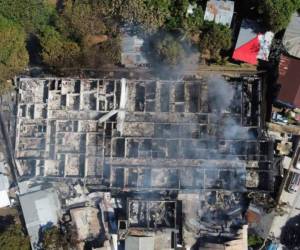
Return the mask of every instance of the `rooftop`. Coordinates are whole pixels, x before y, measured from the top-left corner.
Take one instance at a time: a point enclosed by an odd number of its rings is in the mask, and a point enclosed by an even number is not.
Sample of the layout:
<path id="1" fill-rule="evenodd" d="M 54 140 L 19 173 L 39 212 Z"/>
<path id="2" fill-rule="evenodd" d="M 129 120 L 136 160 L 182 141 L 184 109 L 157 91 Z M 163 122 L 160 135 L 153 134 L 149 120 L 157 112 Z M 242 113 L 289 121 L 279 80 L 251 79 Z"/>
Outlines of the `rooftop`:
<path id="1" fill-rule="evenodd" d="M 234 13 L 234 1 L 213 0 L 212 0 L 209 0 L 207 3 L 206 9 L 205 11 L 204 20 L 210 21 L 214 21 L 215 23 L 219 23 L 225 25 L 231 25 L 232 18 Z"/>
<path id="2" fill-rule="evenodd" d="M 300 75 L 299 71 L 300 63 L 300 59 L 293 58 L 289 56 L 284 56 L 283 54 L 280 59 L 278 84 L 280 84 L 280 90 L 277 99 L 281 102 L 289 106 L 300 108 Z"/>
<path id="3" fill-rule="evenodd" d="M 52 224 L 56 225 L 60 216 L 60 203 L 57 192 L 53 188 L 48 188 L 48 189 L 31 192 L 20 195 L 19 197 L 23 213 L 26 225 L 27 230 L 30 237 L 31 244 L 33 249 L 37 249 L 37 244 L 39 240 L 39 236 L 40 228 L 47 225 Z"/>
<path id="4" fill-rule="evenodd" d="M 135 35 L 124 34 L 122 38 L 122 45 L 121 60 L 121 64 L 125 66 L 126 67 L 131 67 L 142 66 L 148 64 L 148 62 L 146 58 L 143 54 L 142 52 L 142 48 L 144 44 L 144 39 L 140 38 Z"/>
<path id="5" fill-rule="evenodd" d="M 265 32 L 256 21 L 245 19 L 242 22 L 238 37 L 233 55 L 233 59 L 255 65 L 258 64 L 258 59 L 268 61 L 270 50 L 274 34 L 271 32 Z"/>
<path id="6" fill-rule="evenodd" d="M 283 44 L 288 54 L 294 57 L 299 58 L 300 58 L 300 14 L 297 12 L 296 12 L 292 15 L 291 20 L 287 28 L 286 29 L 283 39 Z"/>

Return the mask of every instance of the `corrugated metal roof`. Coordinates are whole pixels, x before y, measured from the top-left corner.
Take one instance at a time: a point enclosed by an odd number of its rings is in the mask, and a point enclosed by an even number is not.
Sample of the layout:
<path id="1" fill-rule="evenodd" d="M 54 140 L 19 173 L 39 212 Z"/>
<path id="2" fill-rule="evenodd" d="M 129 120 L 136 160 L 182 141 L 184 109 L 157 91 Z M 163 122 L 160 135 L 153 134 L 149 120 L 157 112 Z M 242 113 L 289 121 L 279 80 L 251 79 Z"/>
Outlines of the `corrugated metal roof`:
<path id="1" fill-rule="evenodd" d="M 246 43 L 253 39 L 261 32 L 261 28 L 259 26 L 255 21 L 247 19 L 243 19 L 239 33 L 238 39 L 236 44 L 235 48 L 239 48 L 240 47 Z"/>
<path id="2" fill-rule="evenodd" d="M 127 67 L 136 67 L 136 66 L 148 64 L 148 62 L 141 51 L 144 43 L 143 39 L 137 37 L 136 35 L 132 36 L 125 34 L 122 39 L 122 47 L 121 60 L 121 64 L 122 64 Z"/>
<path id="3" fill-rule="evenodd" d="M 246 62 L 255 65 L 258 63 L 258 59 L 267 61 L 269 56 L 271 46 L 274 34 L 271 32 L 264 32 L 256 22 L 248 19 L 244 19 L 241 25 L 237 42 L 236 43 L 235 50 L 233 56 L 233 58 L 237 60 Z"/>
<path id="4" fill-rule="evenodd" d="M 281 86 L 279 94 L 277 99 L 282 102 L 295 107 L 300 108 L 300 70 L 299 72 L 300 66 L 300 60 L 290 57 L 285 56 L 281 56 L 279 67 L 279 77 L 278 82 Z"/>
<path id="5" fill-rule="evenodd" d="M 295 57 L 300 58 L 300 14 L 297 12 L 293 14 L 290 22 L 285 32 L 283 39 L 283 44 L 285 47 L 285 48 L 289 54 Z"/>
<path id="6" fill-rule="evenodd" d="M 225 25 L 230 25 L 231 23 L 234 11 L 234 1 L 213 0 L 212 0 L 211 0 L 207 2 L 206 11 L 205 10 L 204 20 L 211 21 Z"/>
<path id="7" fill-rule="evenodd" d="M 27 193 L 19 196 L 20 201 L 28 233 L 30 237 L 32 248 L 36 250 L 36 244 L 39 239 L 39 231 L 40 227 L 49 223 L 57 224 L 60 212 L 60 204 L 57 192 L 52 188 L 47 189 L 34 192 Z"/>
<path id="8" fill-rule="evenodd" d="M 7 191 L 3 190 L 4 191 L 0 191 L 0 208 L 6 207 L 10 205 L 10 202 L 9 197 Z"/>
<path id="9" fill-rule="evenodd" d="M 9 188 L 9 181 L 7 176 L 0 174 L 0 191 L 4 191 L 3 190 L 7 191 Z"/>
<path id="10" fill-rule="evenodd" d="M 130 236 L 126 238 L 125 243 L 125 250 L 154 250 L 154 237 L 149 236 L 149 237 Z"/>

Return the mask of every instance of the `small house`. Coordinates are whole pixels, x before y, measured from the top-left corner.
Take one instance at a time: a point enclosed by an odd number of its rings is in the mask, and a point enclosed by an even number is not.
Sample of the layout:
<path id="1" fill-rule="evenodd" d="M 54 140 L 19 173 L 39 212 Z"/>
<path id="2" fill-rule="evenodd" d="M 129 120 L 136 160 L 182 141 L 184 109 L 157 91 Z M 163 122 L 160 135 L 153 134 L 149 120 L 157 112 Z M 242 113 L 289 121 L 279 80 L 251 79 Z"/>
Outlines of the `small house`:
<path id="1" fill-rule="evenodd" d="M 253 65 L 257 65 L 259 60 L 268 61 L 271 46 L 274 35 L 272 32 L 268 31 L 267 32 L 263 31 L 261 27 L 259 26 L 257 22 L 245 18 L 242 22 L 238 37 L 232 58 L 236 60 L 248 63 Z"/>
<path id="2" fill-rule="evenodd" d="M 231 24 L 234 12 L 234 1 L 213 0 L 212 0 L 209 0 L 207 3 L 206 9 L 205 11 L 204 20 L 209 21 L 213 21 L 216 23 L 230 26 Z"/>

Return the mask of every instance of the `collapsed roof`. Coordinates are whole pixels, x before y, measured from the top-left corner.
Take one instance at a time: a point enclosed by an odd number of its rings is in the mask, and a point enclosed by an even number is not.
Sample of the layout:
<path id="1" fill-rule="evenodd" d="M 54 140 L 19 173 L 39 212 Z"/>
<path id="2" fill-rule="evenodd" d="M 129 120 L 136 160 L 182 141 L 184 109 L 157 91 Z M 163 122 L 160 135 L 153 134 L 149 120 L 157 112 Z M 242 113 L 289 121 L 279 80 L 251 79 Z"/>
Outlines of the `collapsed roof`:
<path id="1" fill-rule="evenodd" d="M 19 91 L 16 148 L 16 154 L 19 174 L 26 177 L 34 176 L 38 179 L 58 180 L 63 179 L 77 180 L 83 178 L 87 184 L 96 185 L 102 184 L 115 189 L 149 190 L 184 189 L 192 190 L 207 189 L 220 189 L 241 190 L 245 189 L 247 167 L 258 171 L 259 184 L 254 188 L 269 190 L 270 178 L 269 174 L 272 158 L 272 143 L 262 136 L 260 125 L 261 88 L 259 78 L 232 78 L 230 83 L 220 77 L 206 79 L 198 79 L 191 81 L 178 80 L 174 81 L 101 79 L 89 79 L 49 78 L 43 79 L 25 78 L 19 79 Z"/>

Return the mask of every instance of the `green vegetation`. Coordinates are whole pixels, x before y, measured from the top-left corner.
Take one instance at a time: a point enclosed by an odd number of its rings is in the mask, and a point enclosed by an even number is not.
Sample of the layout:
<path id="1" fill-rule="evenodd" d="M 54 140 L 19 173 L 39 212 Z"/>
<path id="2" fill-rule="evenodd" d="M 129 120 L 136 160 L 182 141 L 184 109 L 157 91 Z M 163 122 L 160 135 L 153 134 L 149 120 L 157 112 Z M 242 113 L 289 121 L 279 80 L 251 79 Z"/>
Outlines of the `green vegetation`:
<path id="1" fill-rule="evenodd" d="M 229 50 L 232 44 L 232 36 L 231 31 L 229 27 L 217 24 L 210 22 L 209 22 L 205 24 L 205 25 L 200 38 L 200 51 L 207 56 L 207 58 L 211 59 L 212 60 L 219 61 L 221 58 L 220 54 L 221 50 Z"/>
<path id="2" fill-rule="evenodd" d="M 44 250 L 65 250 L 69 249 L 69 246 L 67 240 L 65 236 L 61 234 L 60 230 L 56 227 L 54 226 L 50 228 L 44 230 L 42 234 L 42 240 L 41 242 Z"/>
<path id="3" fill-rule="evenodd" d="M 184 54 L 184 50 L 180 42 L 175 37 L 171 35 L 166 33 L 162 33 L 157 35 L 153 37 L 150 46 L 150 53 L 152 56 L 153 64 L 155 64 L 155 62 L 161 63 L 164 65 L 174 66 L 179 64 Z"/>
<path id="4" fill-rule="evenodd" d="M 146 32 L 152 32 L 163 26 L 167 18 L 170 14 L 170 10 L 171 0 L 133 0 L 129 1 L 125 0 L 110 0 L 107 5 L 102 4 L 102 9 L 108 10 L 109 16 L 115 19 L 118 23 L 123 24 L 127 24 L 139 26 Z"/>
<path id="5" fill-rule="evenodd" d="M 59 1 L 53 0 L 0 0 L 0 79 L 1 83 L 0 90 L 7 89 L 7 80 L 24 70 L 31 59 L 30 63 L 43 65 L 55 72 L 59 71 L 63 68 L 99 68 L 105 65 L 120 64 L 121 52 L 121 38 L 122 32 L 121 28 L 128 27 L 135 33 L 144 38 L 150 38 L 152 44 L 153 58 L 159 60 L 165 64 L 175 65 L 179 63 L 185 53 L 182 44 L 196 46 L 202 53 L 202 57 L 211 62 L 222 62 L 226 60 L 227 53 L 231 46 L 232 33 L 228 27 L 211 23 L 204 23 L 204 11 L 200 1 L 196 0 L 84 0 L 63 0 Z M 300 0 L 262 0 L 254 7 L 258 8 L 266 26 L 276 32 L 284 29 L 287 25 L 293 12 L 300 7 Z M 162 36 L 164 31 L 167 35 Z"/>
<path id="6" fill-rule="evenodd" d="M 110 39 L 95 45 L 88 45 L 86 42 L 82 47 L 82 55 L 81 62 L 83 66 L 93 68 L 97 68 L 102 65 L 116 64 L 120 63 L 121 53 L 121 41 L 120 37 L 116 36 L 118 37 L 111 37 Z"/>
<path id="7" fill-rule="evenodd" d="M 202 9 L 201 6 L 199 6 L 195 5 L 194 9 L 192 14 L 187 13 L 188 9 L 190 3 L 189 0 L 175 0 L 172 5 L 171 7 L 170 16 L 167 20 L 166 25 L 168 29 L 174 30 L 179 29 L 184 32 L 195 32 L 199 31 L 203 23 L 204 14 Z"/>
<path id="8" fill-rule="evenodd" d="M 76 61 L 80 53 L 80 49 L 77 43 L 71 41 L 61 36 L 62 35 L 51 27 L 46 27 L 43 31 L 40 37 L 40 43 L 42 47 L 42 51 L 41 55 L 42 55 L 43 62 L 49 66 L 61 67 L 72 66 Z"/>
<path id="9" fill-rule="evenodd" d="M 20 26 L 9 20 L 1 16 L 0 17 L 0 83 L 1 81 L 0 89 L 0 93 L 2 93 L 9 88 L 7 80 L 13 77 L 17 73 L 25 68 L 28 63 L 29 57 L 25 45 L 25 41 L 26 35 Z"/>
<path id="10" fill-rule="evenodd" d="M 276 32 L 280 31 L 286 28 L 290 20 L 291 16 L 294 12 L 300 8 L 300 1 L 298 0 L 261 0 L 259 8 L 261 13 L 267 27 L 273 31 Z"/>
<path id="11" fill-rule="evenodd" d="M 30 245 L 29 238 L 24 234 L 20 225 L 12 225 L 14 224 L 10 225 L 4 230 L 0 232 L 0 249 L 3 250 L 29 250 L 31 249 Z"/>
<path id="12" fill-rule="evenodd" d="M 66 0 L 64 8 L 61 14 L 57 20 L 56 25 L 61 33 L 65 36 L 80 42 L 85 36 L 90 35 L 98 35 L 106 33 L 106 27 L 103 21 L 102 22 L 102 17 L 100 11 L 98 11 L 90 4 L 85 1 L 77 1 L 75 2 L 71 0 Z"/>
<path id="13" fill-rule="evenodd" d="M 254 234 L 249 234 L 248 237 L 248 246 L 250 247 L 261 246 L 263 244 L 264 240 L 260 237 Z"/>
<path id="14" fill-rule="evenodd" d="M 56 13 L 55 8 L 47 4 L 47 1 L 43 0 L 0 0 L 0 14 L 5 17 L 19 24 L 25 28 L 27 32 L 33 32 L 50 23 L 55 19 Z"/>

